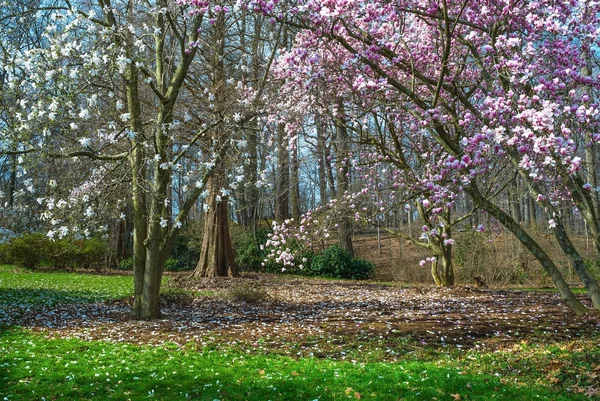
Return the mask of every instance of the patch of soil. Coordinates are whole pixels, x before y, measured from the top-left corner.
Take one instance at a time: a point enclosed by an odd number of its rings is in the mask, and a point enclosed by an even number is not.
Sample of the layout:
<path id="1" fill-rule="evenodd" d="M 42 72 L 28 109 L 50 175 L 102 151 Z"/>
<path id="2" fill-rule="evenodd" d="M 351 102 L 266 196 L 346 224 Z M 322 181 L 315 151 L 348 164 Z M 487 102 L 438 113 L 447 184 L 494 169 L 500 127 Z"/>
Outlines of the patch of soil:
<path id="1" fill-rule="evenodd" d="M 348 281 L 332 281 L 265 275 L 259 277 L 234 279 L 220 278 L 191 281 L 183 277 L 171 279 L 180 288 L 202 291 L 211 290 L 215 295 L 195 298 L 190 302 L 171 302 L 163 306 L 163 318 L 153 321 L 140 321 L 129 318 L 129 302 L 121 301 L 84 305 L 63 305 L 35 310 L 22 310 L 14 304 L 7 313 L 0 313 L 0 325 L 17 325 L 54 336 L 144 344 L 161 344 L 166 342 L 197 347 L 230 344 L 249 349 L 262 349 L 294 355 L 312 355 L 343 356 L 347 346 L 376 343 L 389 350 L 391 359 L 398 344 L 429 345 L 444 347 L 495 349 L 524 341 L 560 341 L 598 334 L 600 327 L 600 315 L 592 313 L 582 317 L 575 317 L 556 294 L 544 292 L 483 289 L 468 287 L 441 288 L 429 287 L 402 288 L 398 286 Z M 261 286 L 270 294 L 270 301 L 256 304 L 229 301 L 227 294 L 233 287 L 251 281 Z"/>

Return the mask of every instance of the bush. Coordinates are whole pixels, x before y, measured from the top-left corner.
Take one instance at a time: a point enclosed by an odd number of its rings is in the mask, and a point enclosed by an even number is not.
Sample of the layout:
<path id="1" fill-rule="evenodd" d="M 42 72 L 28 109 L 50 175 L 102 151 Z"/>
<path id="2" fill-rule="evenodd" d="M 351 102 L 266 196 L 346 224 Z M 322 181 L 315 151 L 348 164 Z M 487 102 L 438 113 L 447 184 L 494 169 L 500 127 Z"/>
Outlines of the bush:
<path id="1" fill-rule="evenodd" d="M 132 271 L 133 269 L 133 258 L 125 258 L 127 259 L 122 259 L 119 263 L 118 268 L 119 270 Z"/>
<path id="2" fill-rule="evenodd" d="M 172 304 L 189 304 L 193 302 L 194 298 L 191 292 L 180 288 L 168 287 L 161 289 L 160 299 L 163 303 Z"/>
<path id="3" fill-rule="evenodd" d="M 169 258 L 165 263 L 164 270 L 167 271 L 179 271 L 178 269 L 179 267 L 178 260 L 173 258 Z"/>
<path id="4" fill-rule="evenodd" d="M 42 234 L 26 234 L 19 237 L 14 238 L 2 249 L 5 254 L 2 259 L 4 259 L 10 264 L 14 264 L 22 267 L 31 268 L 35 268 L 40 266 L 43 260 L 44 256 L 48 254 L 49 240 Z"/>
<path id="5" fill-rule="evenodd" d="M 77 265 L 82 267 L 91 268 L 97 268 L 105 265 L 106 258 L 109 252 L 108 241 L 95 237 L 90 239 L 78 241 L 80 245 L 81 252 L 77 256 Z"/>
<path id="6" fill-rule="evenodd" d="M 199 252 L 201 241 L 202 240 L 194 236 L 200 231 L 196 226 L 193 230 L 187 226 L 183 233 L 177 237 L 170 259 L 167 262 L 166 270 L 171 271 L 185 271 L 194 269 L 199 259 Z M 194 225 L 199 225 L 199 223 L 194 223 Z"/>
<path id="7" fill-rule="evenodd" d="M 360 258 L 353 258 L 347 251 L 337 244 L 326 249 L 320 254 L 314 256 L 307 270 L 308 273 L 317 276 L 336 278 L 341 278 L 361 280 L 369 278 L 375 266 L 370 262 Z"/>
<path id="8" fill-rule="evenodd" d="M 229 295 L 232 300 L 236 302 L 244 302 L 253 304 L 263 302 L 269 299 L 270 297 L 266 289 L 256 281 L 252 281 L 239 284 L 235 286 L 229 291 Z"/>
<path id="9" fill-rule="evenodd" d="M 256 233 L 253 237 L 252 233 L 243 227 L 238 225 L 232 225 L 230 228 L 232 243 L 235 253 L 235 261 L 241 270 L 249 270 L 256 271 L 265 270 L 262 264 L 265 258 L 266 252 L 260 248 L 265 245 L 268 238 L 269 229 L 262 228 L 256 230 Z"/>
<path id="10" fill-rule="evenodd" d="M 44 266 L 56 269 L 60 269 L 80 267 L 87 268 L 103 266 L 108 249 L 106 241 L 96 238 L 84 240 L 62 239 L 54 241 L 39 233 L 32 233 L 13 238 L 9 243 L 3 244 L 0 248 L 0 259 L 3 263 L 7 263 L 29 268 Z"/>

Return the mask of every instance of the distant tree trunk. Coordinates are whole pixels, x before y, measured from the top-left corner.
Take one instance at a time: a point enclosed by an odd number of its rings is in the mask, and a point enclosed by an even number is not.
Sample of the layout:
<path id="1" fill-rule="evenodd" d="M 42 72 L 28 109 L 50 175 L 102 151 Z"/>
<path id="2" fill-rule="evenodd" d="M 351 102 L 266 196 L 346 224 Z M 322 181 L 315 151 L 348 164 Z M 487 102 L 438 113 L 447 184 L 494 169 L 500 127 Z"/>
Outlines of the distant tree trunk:
<path id="1" fill-rule="evenodd" d="M 512 216 L 514 220 L 520 223 L 522 222 L 522 217 L 521 213 L 519 196 L 515 194 L 514 189 L 512 190 L 509 189 L 507 194 L 509 203 L 510 203 L 510 208 Z M 517 192 L 518 194 L 518 190 L 517 188 Z"/>
<path id="2" fill-rule="evenodd" d="M 289 201 L 290 188 L 289 155 L 288 143 L 284 129 L 284 125 L 280 124 L 277 129 L 278 153 L 278 162 L 276 190 L 275 220 L 280 223 L 290 218 Z"/>
<path id="3" fill-rule="evenodd" d="M 300 221 L 300 184 L 299 171 L 298 148 L 298 141 L 296 137 L 295 143 L 290 145 L 292 145 L 291 154 L 291 214 L 295 225 L 298 225 Z"/>
<path id="4" fill-rule="evenodd" d="M 585 147 L 586 181 L 592 186 L 592 204 L 591 208 L 593 209 L 595 216 L 600 216 L 600 192 L 598 189 L 600 184 L 598 179 L 597 170 L 597 152 L 598 148 L 596 143 L 593 139 L 592 131 L 585 134 Z M 588 77 L 592 77 L 592 59 L 590 56 L 588 49 L 585 53 L 586 64 L 582 71 L 582 75 Z M 592 100 L 594 96 L 590 87 L 586 87 L 585 90 Z"/>
<path id="5" fill-rule="evenodd" d="M 229 229 L 228 198 L 220 196 L 221 186 L 221 180 L 213 176 L 208 183 L 209 195 L 206 201 L 207 209 L 204 220 L 203 238 L 200 257 L 199 261 L 191 277 L 195 278 L 206 277 L 234 277 L 238 276 L 238 272 L 235 260 Z"/>
<path id="6" fill-rule="evenodd" d="M 337 183 L 337 194 L 338 198 L 342 198 L 349 188 L 350 165 L 347 159 L 349 154 L 350 139 L 346 125 L 345 110 L 342 99 L 338 99 L 337 104 L 337 115 L 335 119 L 336 133 L 336 151 Z M 338 224 L 338 235 L 340 244 L 350 255 L 354 256 L 354 252 L 352 240 L 353 226 L 352 219 L 345 215 Z"/>
<path id="7" fill-rule="evenodd" d="M 320 205 L 323 206 L 328 202 L 329 198 L 327 192 L 326 162 L 325 143 L 325 136 L 324 127 L 321 119 L 317 117 L 316 122 L 317 146 L 316 145 L 317 160 L 318 176 Z"/>
<path id="8" fill-rule="evenodd" d="M 126 239 L 127 235 L 127 222 L 124 220 L 118 219 L 120 220 L 114 220 L 111 224 L 109 242 L 109 253 L 106 259 L 106 268 L 113 268 L 118 266 L 120 261 L 125 258 L 127 251 L 127 243 Z"/>
<path id="9" fill-rule="evenodd" d="M 247 142 L 247 156 L 244 163 L 244 184 L 240 190 L 238 195 L 240 223 L 250 230 L 254 233 L 256 230 L 257 216 L 259 197 L 259 192 L 256 186 L 258 162 L 258 138 L 256 132 L 259 132 L 257 120 L 253 120 L 247 124 L 248 128 L 245 132 L 245 138 Z M 240 36 L 241 48 L 244 49 L 248 46 L 250 47 L 251 58 L 252 62 L 250 76 L 246 77 L 246 72 L 243 72 L 244 79 L 248 79 L 252 82 L 258 82 L 260 78 L 260 71 L 261 63 L 259 55 L 260 36 L 262 28 L 262 16 L 258 15 L 254 15 L 254 22 L 247 25 L 247 19 L 249 15 L 245 14 L 242 16 L 243 32 Z M 246 33 L 249 26 L 254 28 L 252 41 L 249 45 L 246 41 Z"/>
<path id="10" fill-rule="evenodd" d="M 530 196 L 527 197 L 528 201 L 529 223 L 529 227 L 533 230 L 537 230 L 537 218 L 536 207 L 534 199 Z"/>
<path id="11" fill-rule="evenodd" d="M 17 160 L 18 156 L 12 154 L 10 164 L 10 172 L 8 192 L 8 206 L 9 210 L 14 208 L 14 197 L 16 188 L 17 166 Z"/>
<path id="12" fill-rule="evenodd" d="M 332 152 L 329 146 L 325 142 L 325 152 L 324 156 L 325 168 L 327 178 L 329 185 L 329 189 L 330 197 L 333 198 L 337 196 L 338 191 L 336 187 L 335 177 L 334 177 L 332 164 L 331 163 L 331 156 Z"/>

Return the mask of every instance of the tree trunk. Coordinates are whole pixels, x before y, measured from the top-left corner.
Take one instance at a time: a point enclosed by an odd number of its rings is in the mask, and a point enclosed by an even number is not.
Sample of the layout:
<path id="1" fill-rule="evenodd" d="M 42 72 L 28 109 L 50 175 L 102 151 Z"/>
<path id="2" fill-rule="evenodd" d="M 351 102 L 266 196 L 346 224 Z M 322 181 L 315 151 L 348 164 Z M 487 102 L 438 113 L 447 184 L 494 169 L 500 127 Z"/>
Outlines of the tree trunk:
<path id="1" fill-rule="evenodd" d="M 317 144 L 316 148 L 317 158 L 318 179 L 319 187 L 319 203 L 322 207 L 328 202 L 329 198 L 327 192 L 326 162 L 325 145 L 325 138 L 324 127 L 320 118 L 316 117 L 316 126 Z"/>
<path id="2" fill-rule="evenodd" d="M 556 285 L 562 298 L 575 314 L 580 315 L 585 314 L 588 310 L 575 296 L 572 292 L 560 271 L 543 249 L 539 245 L 512 217 L 503 211 L 489 200 L 483 196 L 476 185 L 473 183 L 464 189 L 471 197 L 475 203 L 499 221 L 505 227 L 514 234 L 517 238 L 540 263 Z"/>
<path id="3" fill-rule="evenodd" d="M 204 277 L 237 277 L 238 273 L 229 230 L 228 201 L 227 197 L 220 197 L 221 184 L 219 186 L 219 180 L 212 178 L 209 183 L 209 196 L 206 202 L 208 209 L 205 216 L 203 238 L 199 261 L 191 277 L 195 278 Z"/>
<path id="4" fill-rule="evenodd" d="M 534 199 L 530 196 L 527 197 L 528 202 L 529 222 L 529 228 L 533 230 L 537 230 L 537 222 L 536 207 Z"/>
<path id="5" fill-rule="evenodd" d="M 335 119 L 336 133 L 336 140 L 337 144 L 336 149 L 337 185 L 337 196 L 339 200 L 345 195 L 349 188 L 350 165 L 347 159 L 349 155 L 350 141 L 346 125 L 345 112 L 343 101 L 339 98 L 337 101 L 338 114 Z M 338 225 L 338 235 L 341 247 L 354 257 L 354 252 L 352 238 L 353 225 L 352 220 L 348 215 L 343 215 Z"/>
<path id="6" fill-rule="evenodd" d="M 8 209 L 14 209 L 14 199 L 16 189 L 17 167 L 17 163 L 18 155 L 12 155 L 10 163 L 10 173 L 8 191 L 7 195 L 8 199 L 7 205 Z"/>
<path id="7" fill-rule="evenodd" d="M 432 262 L 431 273 L 435 283 L 438 286 L 442 286 L 442 280 L 438 271 L 438 265 L 439 261 L 437 259 L 439 258 L 436 258 L 436 260 Z"/>
<path id="8" fill-rule="evenodd" d="M 532 192 L 532 197 L 536 195 L 548 216 L 553 218 L 555 222 L 554 235 L 563 253 L 582 281 L 590 297 L 595 308 L 600 308 L 600 288 L 597 282 L 587 268 L 581 256 L 571 241 L 564 226 L 560 213 L 551 202 L 541 196 L 541 191 L 536 183 L 531 181 L 527 172 L 519 168 L 519 174 L 526 182 L 529 181 L 530 188 Z M 577 204 L 577 199 L 581 199 L 577 194 L 578 189 L 573 187 L 572 182 L 566 177 L 567 183 L 571 188 L 573 196 Z M 584 215 L 592 210 L 585 207 L 587 203 L 583 202 L 581 209 Z M 511 154 L 513 164 L 518 169 L 518 158 Z M 561 167 L 557 167 L 559 175 L 561 174 Z M 598 224 L 595 220 L 593 223 Z"/>
<path id="9" fill-rule="evenodd" d="M 246 158 L 244 164 L 244 184 L 238 196 L 240 207 L 240 223 L 255 234 L 256 230 L 259 198 L 259 192 L 256 186 L 258 163 L 258 135 L 259 129 L 257 120 L 253 120 L 247 124 L 244 136 L 247 142 L 247 155 L 241 155 Z M 240 38 L 242 49 L 250 48 L 250 54 L 252 63 L 249 78 L 244 70 L 242 73 L 243 78 L 252 82 L 259 82 L 261 76 L 260 69 L 262 65 L 259 50 L 263 16 L 257 14 L 252 16 L 255 19 L 253 23 L 248 24 L 246 19 L 251 16 L 243 13 L 242 18 L 243 29 Z M 253 28 L 251 44 L 247 45 L 246 36 L 250 34 L 249 29 Z"/>
<path id="10" fill-rule="evenodd" d="M 278 153 L 278 163 L 276 189 L 277 193 L 276 195 L 275 220 L 280 223 L 290 218 L 289 202 L 290 186 L 290 179 L 289 164 L 290 162 L 288 144 L 286 139 L 286 135 L 284 130 L 284 126 L 280 124 L 277 129 Z"/>
<path id="11" fill-rule="evenodd" d="M 432 264 L 432 269 L 431 271 L 433 279 L 437 286 L 444 287 L 450 287 L 454 286 L 455 282 L 455 278 L 451 254 L 451 250 L 443 250 L 440 254 L 436 254 L 436 260 Z"/>
<path id="12" fill-rule="evenodd" d="M 568 259 L 571 265 L 581 280 L 592 301 L 593 307 L 600 310 L 600 288 L 596 280 L 589 271 L 583 259 L 571 241 L 560 218 L 555 218 L 556 223 L 555 232 L 555 236 L 563 252 Z"/>
<path id="13" fill-rule="evenodd" d="M 291 152 L 291 215 L 294 220 L 294 224 L 298 225 L 300 221 L 300 189 L 299 166 L 298 154 L 297 137 L 292 147 Z"/>
<path id="14" fill-rule="evenodd" d="M 455 277 L 454 270 L 451 253 L 451 249 L 445 249 L 441 256 L 440 274 L 442 281 L 442 287 L 449 287 L 454 286 L 455 282 Z M 444 248 L 450 248 L 450 246 L 444 246 Z"/>

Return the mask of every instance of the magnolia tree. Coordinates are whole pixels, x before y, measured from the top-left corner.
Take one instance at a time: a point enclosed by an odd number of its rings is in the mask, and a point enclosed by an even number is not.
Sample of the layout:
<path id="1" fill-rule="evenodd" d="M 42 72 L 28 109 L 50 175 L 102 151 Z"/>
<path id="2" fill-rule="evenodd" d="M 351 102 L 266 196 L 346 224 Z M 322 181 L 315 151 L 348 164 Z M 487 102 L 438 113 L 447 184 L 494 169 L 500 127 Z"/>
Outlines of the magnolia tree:
<path id="1" fill-rule="evenodd" d="M 318 74 L 326 60 L 321 56 L 331 47 L 338 52 L 338 76 L 352 82 L 357 96 L 375 97 L 412 123 L 397 126 L 415 133 L 425 130 L 438 145 L 436 160 L 444 160 L 475 203 L 510 230 L 537 259 L 556 284 L 564 300 L 578 314 L 588 310 L 572 293 L 556 265 L 525 229 L 493 200 L 505 186 L 498 185 L 485 194 L 481 187 L 488 184 L 490 169 L 499 167 L 512 170 L 530 187 L 546 214 L 557 241 L 585 286 L 595 308 L 600 307 L 600 289 L 570 240 L 562 222 L 559 205 L 565 204 L 579 208 L 595 239 L 598 232 L 597 189 L 591 181 L 597 168 L 589 155 L 598 141 L 598 107 L 595 94 L 600 82 L 596 72 L 598 43 L 598 3 L 545 0 L 540 2 L 447 0 L 414 2 L 402 1 L 370 2 L 342 0 L 282 2 L 257 0 L 242 2 L 245 6 L 303 30 L 296 40 L 297 58 L 293 61 L 306 71 Z"/>
<path id="2" fill-rule="evenodd" d="M 155 318 L 159 316 L 159 292 L 164 266 L 187 215 L 201 196 L 209 200 L 205 209 L 216 210 L 219 199 L 227 198 L 229 161 L 239 159 L 244 147 L 240 126 L 254 115 L 252 109 L 266 81 L 245 82 L 241 73 L 224 78 L 223 23 L 233 8 L 219 2 L 180 1 L 162 0 L 152 3 L 100 0 L 95 2 L 54 2 L 51 22 L 46 25 L 41 45 L 12 56 L 6 87 L 12 97 L 10 112 L 16 117 L 15 125 L 2 128 L 2 140 L 20 144 L 17 150 L 32 159 L 59 158 L 70 160 L 72 168 L 85 159 L 94 167 L 92 173 L 75 188 L 61 190 L 53 197 L 40 184 L 37 202 L 45 206 L 45 218 L 56 221 L 56 228 L 47 233 L 50 237 L 81 233 L 86 221 L 92 221 L 99 213 L 98 204 L 109 203 L 119 216 L 128 203 L 133 215 L 134 315 L 139 318 Z M 174 173 L 183 178 L 181 202 L 173 206 L 172 187 Z M 67 184 L 57 170 L 54 180 L 58 189 Z M 104 190 L 112 190 L 119 202 L 110 202 Z M 79 210 L 80 220 L 72 221 L 73 210 Z M 207 245 L 208 259 L 216 258 Z"/>
<path id="3" fill-rule="evenodd" d="M 375 81 L 352 67 L 350 72 L 338 68 L 347 61 L 344 49 L 334 43 L 311 48 L 306 41 L 307 32 L 301 32 L 297 38 L 304 46 L 294 48 L 280 56 L 273 70 L 274 77 L 282 81 L 280 93 L 281 104 L 276 115 L 287 122 L 286 127 L 293 139 L 306 121 L 306 111 L 310 109 L 318 133 L 319 126 L 330 122 L 337 134 L 336 171 L 338 177 L 353 178 L 350 186 L 338 186 L 337 196 L 334 200 L 303 216 L 300 226 L 294 221 L 277 225 L 269 244 L 272 258 L 285 265 L 294 264 L 292 248 L 301 255 L 305 247 L 313 248 L 336 231 L 342 244 L 349 233 L 347 220 L 381 225 L 383 215 L 397 212 L 397 204 L 414 204 L 424 224 L 420 237 L 411 238 L 396 230 L 388 230 L 430 250 L 433 255 L 420 263 L 432 262 L 432 275 L 437 285 L 454 285 L 454 270 L 452 264 L 452 227 L 463 220 L 467 216 L 452 216 L 456 197 L 462 192 L 461 175 L 457 174 L 457 165 L 467 166 L 464 161 L 439 157 L 440 147 L 426 130 L 382 102 L 382 95 L 391 102 L 393 94 L 379 92 Z M 352 153 L 347 147 L 350 141 L 354 142 Z M 294 244 L 291 248 L 286 238 L 292 239 Z M 358 78 L 350 81 L 349 76 Z"/>

